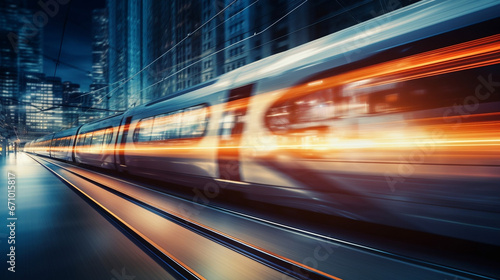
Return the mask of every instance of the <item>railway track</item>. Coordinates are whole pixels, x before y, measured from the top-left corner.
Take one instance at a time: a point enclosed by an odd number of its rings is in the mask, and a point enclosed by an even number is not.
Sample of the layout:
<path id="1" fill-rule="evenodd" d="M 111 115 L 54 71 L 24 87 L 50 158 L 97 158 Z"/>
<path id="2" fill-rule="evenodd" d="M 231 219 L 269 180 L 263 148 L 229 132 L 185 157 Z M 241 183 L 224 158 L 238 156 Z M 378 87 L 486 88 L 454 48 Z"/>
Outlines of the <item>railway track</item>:
<path id="1" fill-rule="evenodd" d="M 225 271 L 234 269 L 227 264 L 223 265 L 219 262 L 214 266 L 207 268 L 199 261 L 200 257 L 178 256 L 175 250 L 159 234 L 152 234 L 151 229 L 138 221 L 138 217 L 130 217 L 144 212 L 143 221 L 150 218 L 155 222 L 172 224 L 181 229 L 185 234 L 189 232 L 200 238 L 196 242 L 202 255 L 207 253 L 204 248 L 223 247 L 226 259 L 245 260 L 242 265 L 257 268 L 250 277 L 265 277 L 263 279 L 348 279 L 343 277 L 348 271 L 335 273 L 339 265 L 326 269 L 331 261 L 324 261 L 323 266 L 318 265 L 319 259 L 312 252 L 310 259 L 303 257 L 301 262 L 274 248 L 270 250 L 245 236 L 241 238 L 227 230 L 219 230 L 214 226 L 172 211 L 160 201 L 155 201 L 154 196 L 178 200 L 182 203 L 195 204 L 195 202 L 169 195 L 146 187 L 92 171 L 82 169 L 77 173 L 73 166 L 68 166 L 64 163 L 30 155 L 36 161 L 58 177 L 90 203 L 100 212 L 115 222 L 119 227 L 133 238 L 145 249 L 153 253 L 162 263 L 178 272 L 178 277 L 182 279 L 221 279 L 228 276 Z M 320 245 L 324 252 L 337 251 L 356 252 L 345 259 L 356 258 L 356 254 L 375 257 L 375 264 L 380 260 L 387 260 L 388 264 L 403 263 L 402 271 L 391 274 L 407 275 L 406 279 L 418 279 L 427 274 L 426 279 L 445 279 L 450 276 L 459 279 L 495 279 L 491 277 L 467 271 L 393 253 L 368 246 L 316 233 L 219 207 L 211 206 L 211 210 L 255 224 L 255 227 L 264 227 L 272 229 L 266 233 L 287 232 L 282 237 L 299 236 Z M 139 196 L 130 189 L 135 188 L 148 193 L 153 197 Z M 339 255 L 346 255 L 339 252 L 331 263 L 343 258 Z M 188 243 L 193 242 L 181 235 L 178 239 Z M 247 279 L 243 276 L 226 279 Z M 132 215 L 130 209 L 138 209 Z M 316 257 L 316 265 L 311 261 Z M 418 275 L 410 275 L 418 271 Z M 105 199 L 113 196 L 112 200 Z"/>

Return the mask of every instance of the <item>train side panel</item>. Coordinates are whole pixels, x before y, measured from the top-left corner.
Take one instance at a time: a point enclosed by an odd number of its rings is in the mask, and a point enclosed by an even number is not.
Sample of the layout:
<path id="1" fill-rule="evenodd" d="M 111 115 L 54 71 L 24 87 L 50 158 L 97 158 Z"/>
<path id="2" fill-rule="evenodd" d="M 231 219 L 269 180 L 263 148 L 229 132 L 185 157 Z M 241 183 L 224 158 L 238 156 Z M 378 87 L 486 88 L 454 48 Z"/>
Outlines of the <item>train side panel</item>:
<path id="1" fill-rule="evenodd" d="M 74 151 L 74 158 L 76 163 L 89 165 L 113 170 L 116 168 L 114 159 L 116 138 L 118 137 L 118 132 L 120 123 L 122 116 L 120 115 L 108 117 L 108 118 L 84 125 L 80 129 L 76 141 Z"/>
<path id="2" fill-rule="evenodd" d="M 73 161 L 73 148 L 76 140 L 76 136 L 78 131 L 80 127 L 76 127 L 60 132 L 59 132 L 54 135 L 54 139 L 51 148 L 51 157 L 57 159 L 68 161 Z"/>
<path id="3" fill-rule="evenodd" d="M 223 98 L 224 92 L 206 95 L 204 91 L 191 93 L 153 105 L 137 108 L 133 114 L 124 117 L 125 121 L 120 137 L 118 159 L 121 170 L 132 174 L 144 176 L 159 180 L 171 181 L 194 187 L 208 182 L 217 176 L 216 151 L 218 140 L 217 136 L 222 112 L 220 103 Z M 128 132 L 123 143 L 122 138 L 128 124 Z"/>
<path id="4" fill-rule="evenodd" d="M 297 71 L 307 77 L 294 86 L 295 77 L 285 75 L 263 81 L 259 94 L 252 98 L 250 106 L 250 118 L 244 138 L 243 171 L 245 182 L 254 185 L 277 184 L 266 192 L 270 195 L 277 194 L 275 189 L 283 189 L 282 194 L 291 194 L 281 198 L 278 203 L 365 221 L 412 229 L 499 245 L 497 237 L 500 232 L 498 196 L 500 198 L 500 153 L 498 149 L 500 111 L 500 93 L 486 90 L 485 81 L 500 79 L 500 68 L 485 49 L 482 55 L 479 50 L 472 55 L 469 68 L 466 54 L 455 64 L 441 65 L 438 54 L 444 51 L 431 50 L 377 63 L 358 63 L 359 68 L 326 71 L 324 66 L 318 65 Z M 465 39 L 467 48 L 475 44 L 497 46 L 500 38 L 495 34 L 484 37 Z M 439 61 L 427 60 L 425 69 L 414 65 L 410 76 L 406 71 L 398 72 L 398 68 L 406 61 L 425 60 L 428 56 Z M 251 192 L 250 196 L 256 200 L 272 200 L 261 192 Z M 460 42 L 445 49 L 464 52 Z M 439 68 L 438 74 L 428 74 L 432 67 Z M 283 89 L 275 89 L 281 82 Z M 408 49 L 412 46 L 401 46 Z"/>

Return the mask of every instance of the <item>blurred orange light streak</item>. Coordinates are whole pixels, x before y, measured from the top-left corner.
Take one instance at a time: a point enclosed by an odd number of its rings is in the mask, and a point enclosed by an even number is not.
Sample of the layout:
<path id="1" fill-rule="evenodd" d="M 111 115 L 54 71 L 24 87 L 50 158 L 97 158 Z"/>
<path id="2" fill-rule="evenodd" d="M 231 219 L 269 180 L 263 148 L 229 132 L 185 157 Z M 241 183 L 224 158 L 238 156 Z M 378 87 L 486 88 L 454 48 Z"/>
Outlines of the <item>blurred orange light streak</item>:
<path id="1" fill-rule="evenodd" d="M 370 66 L 331 77 L 293 87 L 286 95 L 287 99 L 324 89 L 351 83 L 358 81 L 370 80 L 356 87 L 368 87 L 410 80 L 495 64 L 500 62 L 500 34 L 491 36 L 418 54 Z M 442 116 L 433 118 L 413 119 L 404 120 L 404 122 L 423 122 L 430 121 L 429 125 L 418 126 L 421 128 L 431 128 L 440 127 L 454 137 L 455 140 L 428 141 L 437 146 L 463 147 L 500 146 L 500 136 L 497 128 L 499 121 L 477 124 L 461 123 L 461 133 L 450 132 L 449 124 L 436 124 L 431 121 L 444 120 Z M 135 144 L 135 148 L 127 149 L 110 146 L 103 147 L 83 146 L 75 146 L 77 153 L 104 153 L 108 154 L 123 150 L 130 152 L 169 150 L 199 150 L 234 149 L 265 149 L 269 147 L 264 145 L 214 146 L 188 145 L 176 143 L 168 147 L 168 142 L 161 145 L 151 142 Z M 382 139 L 374 139 L 368 144 L 355 145 L 356 141 L 360 142 L 364 138 L 372 140 L 372 137 L 362 137 L 356 139 L 349 145 L 349 139 L 344 140 L 336 146 L 332 144 L 319 144 L 275 145 L 274 149 L 303 149 L 327 147 L 331 149 L 363 149 L 379 147 L 414 147 L 416 143 L 412 140 L 422 140 L 422 138 L 409 137 L 404 141 L 397 140 L 391 141 L 379 141 Z M 475 131 L 486 126 L 494 126 L 488 130 L 483 131 L 484 139 L 461 139 L 474 135 Z M 226 110 L 236 110 L 247 104 L 240 99 L 229 103 Z M 467 116 L 472 118 L 499 115 L 499 111 L 494 113 L 478 114 Z M 40 143 L 32 149 L 40 151 L 48 151 L 48 147 Z M 55 149 L 69 151 L 71 147 L 52 147 Z M 465 118 L 463 116 L 450 116 L 445 119 Z M 468 126 L 472 126 L 468 131 L 464 131 Z M 98 131 L 88 133 L 99 133 Z"/>
<path id="2" fill-rule="evenodd" d="M 300 85 L 294 88 L 292 94 L 287 94 L 288 98 L 317 91 L 319 89 L 329 88 L 358 81 L 370 79 L 380 79 L 376 81 L 364 84 L 358 87 L 366 87 L 398 82 L 458 71 L 495 64 L 500 62 L 500 34 L 496 34 L 491 36 L 422 53 L 386 62 L 341 74 L 329 78 L 323 79 L 321 84 L 313 82 L 304 85 Z"/>

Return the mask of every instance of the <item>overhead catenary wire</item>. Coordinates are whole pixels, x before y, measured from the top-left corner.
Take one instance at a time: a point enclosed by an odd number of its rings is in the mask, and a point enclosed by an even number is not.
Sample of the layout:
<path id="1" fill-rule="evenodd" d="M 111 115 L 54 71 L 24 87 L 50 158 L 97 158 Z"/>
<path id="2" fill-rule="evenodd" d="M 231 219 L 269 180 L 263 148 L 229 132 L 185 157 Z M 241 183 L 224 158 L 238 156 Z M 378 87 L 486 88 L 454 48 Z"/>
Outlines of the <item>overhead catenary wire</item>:
<path id="1" fill-rule="evenodd" d="M 124 84 L 126 83 L 149 67 L 171 51 L 188 38 L 191 34 L 195 34 L 197 32 L 207 24 L 218 16 L 237 1 L 237 0 L 231 3 L 222 10 L 218 12 L 204 23 L 197 28 L 192 32 L 189 33 L 185 38 L 178 42 L 172 47 L 166 51 L 138 72 L 128 79 L 122 79 L 107 86 L 91 92 L 83 94 L 82 96 L 88 95 L 104 89 L 109 87 L 112 85 L 123 82 L 124 83 L 119 86 L 103 96 L 99 98 L 98 102 L 94 105 L 101 103 L 104 98 L 109 97 L 115 92 Z M 241 10 L 226 19 L 215 27 L 208 31 L 213 31 L 221 25 L 230 20 L 261 0 L 255 0 L 247 6 Z M 187 63 L 184 61 L 170 67 L 175 67 L 182 64 Z M 140 90 L 139 93 L 145 90 Z"/>
<path id="2" fill-rule="evenodd" d="M 351 14 L 349 10 L 347 10 L 347 12 L 352 19 L 358 23 L 362 22 L 360 21 L 355 17 L 353 17 L 355 16 Z M 346 9 L 345 8 L 339 0 L 335 0 L 340 6 L 342 9 Z"/>
<path id="3" fill-rule="evenodd" d="M 342 6 L 342 10 L 339 11 L 327 17 L 315 22 L 302 27 L 298 29 L 281 36 L 274 39 L 253 47 L 253 48 L 245 52 L 248 53 L 253 50 L 281 39 L 292 34 L 296 33 L 315 25 L 328 20 L 342 14 L 347 13 L 352 10 L 360 7 L 361 6 L 371 2 L 371 0 L 365 0 L 365 1 L 346 7 Z M 180 72 L 188 68 L 197 63 L 201 62 L 201 60 L 210 57 L 213 53 L 207 56 L 202 56 L 194 57 L 189 60 L 200 59 L 178 71 L 169 76 L 163 78 L 159 81 L 143 89 L 138 92 L 139 93 L 148 89 L 161 83 Z M 246 38 L 220 50 L 221 51 L 240 43 L 250 38 Z M 259 26 L 253 30 L 248 31 L 247 33 L 250 33 L 259 28 Z M 167 70 L 175 67 L 178 65 L 174 65 L 167 68 Z M 138 98 L 136 98 L 132 104 L 137 102 Z M 257 36 L 261 33 L 254 35 Z"/>
<path id="4" fill-rule="evenodd" d="M 159 81 L 135 93 L 138 94 L 167 80 L 182 71 L 183 71 L 204 59 L 212 56 L 242 42 L 248 40 L 265 32 L 306 3 L 308 1 L 306 0 L 298 5 L 283 16 L 271 24 L 261 31 L 252 35 L 233 44 L 229 45 L 222 49 L 218 50 L 211 54 L 206 56 L 202 56 L 194 57 L 190 60 L 198 59 L 198 60 L 169 75 L 169 76 L 163 78 Z M 342 5 L 342 10 L 335 14 L 319 21 L 301 28 L 292 32 L 288 33 L 289 34 L 296 32 L 308 27 L 329 19 L 340 14 L 348 12 L 353 9 L 360 6 L 355 4 L 354 6 L 347 8 Z M 135 76 L 150 66 L 157 61 L 163 56 L 170 51 L 176 47 L 180 42 L 173 47 L 168 50 L 164 53 L 135 74 Z M 98 104 L 107 96 L 111 95 L 114 92 L 111 92 L 104 96 L 100 99 Z M 182 62 L 167 68 L 172 68 L 177 66 L 180 64 L 186 64 L 186 60 Z M 242 10 L 248 9 L 251 5 L 255 4 L 258 0 L 252 3 L 248 6 L 247 6 Z M 270 43 L 280 38 L 278 38 L 271 41 L 262 44 L 258 46 L 261 46 Z M 128 80 L 123 82 L 122 85 L 129 81 L 134 77 L 134 75 L 128 78 Z M 135 101 L 129 104 L 136 104 L 140 96 L 137 96 Z M 225 21 L 217 25 L 213 30 L 223 24 L 227 19 Z M 183 40 L 187 39 L 193 32 L 188 34 Z M 236 15 L 232 15 L 230 18 L 234 17 Z M 119 83 L 120 81 L 113 83 L 114 84 Z M 366 1 L 362 3 L 366 5 Z M 91 109 L 95 106 L 93 106 L 88 109 Z M 210 19 L 211 21 L 215 16 Z M 357 20 L 353 18 L 355 21 Z"/>
<path id="5" fill-rule="evenodd" d="M 64 22 L 63 27 L 60 44 L 57 59 L 55 64 L 54 75 L 53 75 L 55 78 L 60 58 L 62 50 L 65 33 L 67 23 L 70 11 L 71 3 L 70 1 L 70 3 L 68 6 Z"/>
<path id="6" fill-rule="evenodd" d="M 227 9 L 239 0 L 234 0 L 201 25 L 191 32 L 189 33 L 182 39 L 155 59 L 140 70 L 128 77 L 109 85 L 104 87 L 97 90 L 92 91 L 86 94 L 91 94 L 108 88 L 112 85 L 119 83 L 122 83 L 119 85 L 109 93 L 107 95 L 111 94 L 132 79 L 144 71 L 175 48 L 190 37 L 193 34 L 197 32 L 214 19 L 222 13 Z"/>
<path id="7" fill-rule="evenodd" d="M 108 93 L 99 98 L 96 104 L 91 107 L 86 111 L 82 114 L 85 114 L 97 104 L 100 104 L 104 98 L 110 96 L 125 84 L 132 79 L 155 63 L 179 45 L 186 40 L 193 34 L 197 32 L 210 22 L 217 17 L 231 6 L 239 0 L 234 0 L 229 4 L 218 12 L 213 16 L 186 36 L 151 62 L 140 70 L 134 74 L 127 78 L 122 79 L 118 81 L 101 88 L 82 95 L 81 96 L 92 94 L 110 87 L 111 86 L 120 83 L 122 83 Z M 256 0 L 252 5 L 260 0 Z M 227 18 L 224 22 L 228 20 Z M 239 13 L 242 11 L 238 12 Z"/>
<path id="8" fill-rule="evenodd" d="M 255 0 L 241 10 L 227 18 L 223 21 L 208 31 L 209 32 L 213 31 L 220 27 L 222 25 L 231 20 L 235 17 L 255 4 L 261 0 Z M 84 94 L 81 96 L 92 94 L 110 87 L 113 85 L 124 82 L 127 78 L 123 78 L 106 86 Z M 185 61 L 183 61 L 169 67 L 165 69 L 168 69 L 173 68 L 197 58 L 192 58 Z M 222 11 L 221 11 L 211 18 L 207 23 L 212 19 L 219 15 Z M 164 55 L 176 47 L 177 46 L 175 46 L 170 49 L 166 51 L 166 53 L 161 54 Z M 108 96 L 115 92 L 110 92 L 105 95 L 102 99 Z M 230 41 L 231 40 L 227 40 L 223 42 L 226 43 Z M 196 32 L 192 32 L 189 34 L 193 34 Z M 111 48 L 116 50 L 116 48 L 112 47 Z M 149 64 L 152 64 L 156 61 L 154 61 Z M 158 58 L 154 60 L 157 60 L 161 57 L 158 57 Z M 267 14 L 263 14 L 265 15 L 269 15 L 269 13 Z M 259 15 L 262 16 L 264 15 Z"/>
<path id="9" fill-rule="evenodd" d="M 298 32 L 306 28 L 324 21 L 343 13 L 347 12 L 364 4 L 368 1 L 364 1 L 364 2 L 353 5 L 351 7 L 347 8 L 343 6 L 341 11 L 321 20 L 284 35 L 275 39 L 254 47 L 252 50 L 254 49 L 270 43 L 283 37 L 293 33 Z M 231 19 L 258 2 L 260 0 L 256 0 L 236 13 L 232 15 L 228 18 L 213 28 L 208 31 L 212 31 L 216 29 L 221 25 L 223 25 L 226 21 Z M 139 91 L 138 93 L 142 92 L 158 84 L 171 77 L 173 75 L 168 76 L 157 82 Z M 186 60 L 175 65 L 170 66 L 165 69 L 170 69 L 186 63 Z M 188 60 L 188 61 L 200 58 L 204 59 L 211 56 L 208 56 L 202 56 L 194 57 Z M 103 98 L 109 95 L 109 93 L 102 97 L 96 105 L 101 103 Z M 113 85 L 119 83 L 126 79 L 123 79 L 109 85 Z M 248 33 L 253 32 L 256 28 L 257 30 L 261 27 L 257 27 L 252 30 L 248 31 Z M 137 103 L 138 98 L 132 102 L 129 103 L 133 104 Z M 91 92 L 80 95 L 83 96 L 93 93 Z M 91 109 L 96 106 L 88 107 L 87 108 Z M 237 44 L 245 40 L 234 43 Z M 178 71 L 186 70 L 184 68 Z M 96 90 L 97 91 L 103 89 L 103 88 Z M 232 47 L 232 45 L 225 48 Z M 192 66 L 192 64 L 188 66 L 187 67 Z M 172 75 L 179 73 L 177 72 Z M 57 108 L 56 106 L 52 108 Z M 228 40 L 224 42 L 228 42 Z M 213 19 L 214 17 L 210 18 Z"/>
<path id="10" fill-rule="evenodd" d="M 256 32 L 248 37 L 245 38 L 239 41 L 229 45 L 206 56 L 205 56 L 194 62 L 167 76 L 163 78 L 159 81 L 137 92 L 137 94 L 163 82 L 169 78 L 177 74 L 198 63 L 203 59 L 216 55 L 216 54 L 234 46 L 240 43 L 260 35 L 268 30 L 292 13 L 306 3 L 309 0 L 304 0 L 298 5 L 294 8 L 281 17 L 265 28 L 259 32 Z"/>
<path id="11" fill-rule="evenodd" d="M 97 103 L 98 105 L 105 98 L 113 93 L 118 89 L 136 76 L 144 71 L 175 48 L 180 44 L 186 40 L 193 34 L 197 32 L 206 25 L 238 1 L 239 0 L 234 0 L 201 25 L 191 32 L 180 41 L 178 42 L 172 47 L 166 51 L 150 63 L 134 74 L 129 77 L 113 83 L 101 88 L 82 95 L 82 96 L 92 94 L 103 90 L 108 88 L 113 85 L 120 83 L 122 83 L 108 93 L 100 98 Z M 88 109 L 77 117 L 77 122 L 81 115 L 85 114 L 96 105 L 94 104 Z"/>

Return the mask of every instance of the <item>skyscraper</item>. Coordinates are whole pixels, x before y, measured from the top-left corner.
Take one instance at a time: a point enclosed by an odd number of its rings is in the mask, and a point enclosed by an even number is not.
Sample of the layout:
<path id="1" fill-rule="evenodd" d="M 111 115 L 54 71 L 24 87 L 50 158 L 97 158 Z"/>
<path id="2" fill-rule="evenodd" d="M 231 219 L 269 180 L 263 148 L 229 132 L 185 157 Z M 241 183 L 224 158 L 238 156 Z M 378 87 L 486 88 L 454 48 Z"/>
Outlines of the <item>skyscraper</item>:
<path id="1" fill-rule="evenodd" d="M 108 34 L 108 18 L 106 9 L 97 9 L 92 11 L 92 63 L 93 61 L 92 70 L 92 86 L 106 85 L 107 83 L 108 75 L 107 70 L 108 72 L 108 51 L 109 47 Z"/>
<path id="2" fill-rule="evenodd" d="M 156 61 L 142 73 L 142 80 L 143 84 L 142 99 L 145 102 L 170 94 L 173 90 L 173 80 L 176 78 L 172 76 L 174 71 L 173 64 L 173 51 L 171 51 L 176 42 L 172 40 L 173 28 L 173 13 L 171 9 L 171 3 L 167 1 L 144 0 L 143 5 L 143 19 L 144 19 L 142 36 L 143 40 L 142 54 L 143 58 L 143 67 L 151 63 L 156 60 Z"/>
<path id="3" fill-rule="evenodd" d="M 12 128 L 15 127 L 20 131 L 25 131 L 24 125 L 19 109 L 22 102 L 22 97 L 20 89 L 20 82 L 25 73 L 41 73 L 43 68 L 42 45 L 42 39 L 43 29 L 33 24 L 29 19 L 32 18 L 32 11 L 25 9 L 20 1 L 8 0 L 0 0 L 0 37 L 3 38 L 0 42 L 0 93 L 3 117 L 3 122 Z"/>
<path id="4" fill-rule="evenodd" d="M 63 116 L 64 122 L 63 126 L 66 128 L 70 128 L 79 124 L 81 120 L 80 120 L 83 109 L 81 100 L 80 96 L 81 94 L 80 89 L 80 85 L 72 83 L 68 81 L 62 83 L 63 89 L 63 96 L 62 100 L 63 108 Z"/>
<path id="5" fill-rule="evenodd" d="M 252 59 L 249 55 L 252 43 L 253 40 L 245 40 L 256 32 L 255 25 L 256 10 L 255 5 L 250 5 L 252 1 L 250 0 L 239 0 L 234 4 L 233 4 L 226 9 L 225 14 L 224 27 L 225 25 L 225 34 L 224 67 L 224 72 L 228 72 L 250 63 Z M 227 7 L 232 1 L 227 0 L 225 2 Z"/>
<path id="6" fill-rule="evenodd" d="M 43 29 L 33 21 L 33 11 L 24 8 L 20 8 L 19 13 L 21 28 L 19 29 L 18 54 L 18 61 L 20 69 L 25 72 L 39 73 L 43 72 L 43 51 L 42 47 L 43 43 Z M 31 19 L 31 23 L 27 22 Z"/>
<path id="7" fill-rule="evenodd" d="M 202 6 L 202 14 L 201 21 L 203 25 L 201 32 L 201 61 L 200 65 L 201 69 L 201 81 L 203 82 L 214 78 L 222 74 L 223 72 L 224 52 L 217 52 L 217 50 L 221 50 L 224 46 L 224 25 L 222 24 L 224 21 L 224 13 L 220 13 L 224 6 L 224 1 L 203 1 Z"/>
<path id="8" fill-rule="evenodd" d="M 63 86 L 60 77 L 47 77 L 41 73 L 26 73 L 22 78 L 21 84 L 22 102 L 23 106 L 18 106 L 22 109 L 21 118 L 21 122 L 26 124 L 26 130 L 32 136 L 39 136 L 62 129 L 63 119 L 63 90 Z"/>
<path id="9" fill-rule="evenodd" d="M 109 23 L 107 9 L 97 9 L 92 12 L 92 83 L 90 86 L 90 91 L 96 91 L 92 95 L 91 93 L 92 105 L 98 108 L 107 109 L 108 107 L 108 100 L 106 96 L 109 91 L 107 87 L 108 83 L 109 43 Z M 107 112 L 103 111 L 95 114 L 101 117 L 105 116 Z"/>
<path id="10" fill-rule="evenodd" d="M 173 3 L 173 22 L 175 27 L 171 38 L 177 45 L 174 52 L 173 60 L 175 75 L 175 91 L 181 90 L 201 82 L 201 66 L 199 61 L 201 53 L 201 32 L 194 32 L 195 29 L 200 26 L 201 22 L 200 0 L 175 0 Z"/>
<path id="11" fill-rule="evenodd" d="M 139 94 L 142 84 L 142 75 L 138 75 L 127 81 L 127 79 L 140 70 L 142 66 L 142 1 L 136 0 L 107 0 L 107 7 L 109 18 L 109 47 L 108 74 L 110 86 L 108 94 L 109 98 L 109 108 L 112 110 L 124 110 L 130 107 L 130 103 L 131 99 Z"/>

